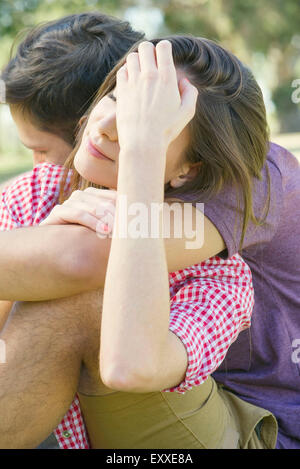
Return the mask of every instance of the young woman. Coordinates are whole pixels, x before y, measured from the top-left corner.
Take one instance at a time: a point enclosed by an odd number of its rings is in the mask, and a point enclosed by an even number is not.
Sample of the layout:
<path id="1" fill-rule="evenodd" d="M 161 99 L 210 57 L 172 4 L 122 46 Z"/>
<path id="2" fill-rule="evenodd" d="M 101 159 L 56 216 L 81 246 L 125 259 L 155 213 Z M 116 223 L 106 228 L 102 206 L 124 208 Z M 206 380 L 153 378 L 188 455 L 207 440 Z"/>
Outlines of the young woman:
<path id="1" fill-rule="evenodd" d="M 195 200 L 195 195 L 201 187 L 202 196 L 199 200 L 206 200 L 204 192 L 225 182 L 219 194 L 206 202 L 205 212 L 222 233 L 229 255 L 237 251 L 244 224 L 236 219 L 233 208 L 236 204 L 236 196 L 230 186 L 238 173 L 235 164 L 244 171 L 244 182 L 256 176 L 254 180 L 254 212 L 262 218 L 266 205 L 270 207 L 265 224 L 260 228 L 250 221 L 243 245 L 243 254 L 253 269 L 255 285 L 257 289 L 254 327 L 251 334 L 244 331 L 230 349 L 228 358 L 214 374 L 217 380 L 251 403 L 274 411 L 280 425 L 277 446 L 283 448 L 298 447 L 300 434 L 297 403 L 299 364 L 295 350 L 295 341 L 299 334 L 297 287 L 299 283 L 298 264 L 299 251 L 294 251 L 292 239 L 286 230 L 293 228 L 293 236 L 299 240 L 299 228 L 295 215 L 299 210 L 299 164 L 291 155 L 275 146 L 269 154 L 267 164 L 262 168 L 264 161 L 262 147 L 268 140 L 263 111 L 259 114 L 259 91 L 247 75 L 243 66 L 239 64 L 243 81 L 238 81 L 225 58 L 214 54 L 214 47 L 207 43 L 201 47 L 190 43 L 189 66 L 184 61 L 184 44 L 187 58 L 188 39 L 184 39 L 179 48 L 172 46 L 176 64 L 180 64 L 190 79 L 201 85 L 196 116 L 189 126 L 201 136 L 196 152 L 187 154 L 192 164 L 200 160 L 202 164 L 196 178 L 182 178 L 187 173 L 192 171 L 186 167 L 182 169 L 181 180 L 175 179 L 164 187 L 173 195 L 176 188 L 176 197 L 180 196 L 178 188 L 184 179 L 184 187 L 192 187 L 192 197 L 185 196 L 185 200 Z M 113 168 L 109 161 L 101 161 L 101 174 L 83 158 L 84 145 L 77 155 L 75 161 L 82 175 L 105 186 L 106 171 L 110 170 L 110 186 L 116 188 L 116 178 L 112 180 Z M 109 139 L 103 137 L 98 145 L 101 151 L 108 155 L 107 140 L 116 138 L 114 124 L 105 134 Z M 123 366 L 121 350 L 124 344 L 117 332 L 116 353 L 111 360 L 120 360 Z M 102 94 L 111 93 L 115 85 L 114 76 Z M 281 283 L 283 269 L 292 281 Z M 110 332 L 114 338 L 116 322 L 112 328 L 109 312 L 107 322 L 111 326 Z M 89 130 L 92 140 L 97 145 L 97 132 Z M 133 340 L 129 332 L 122 334 L 123 340 Z M 239 188 L 244 187 L 244 196 L 247 185 L 240 180 Z M 98 124 L 93 125 L 101 130 L 101 113 Z M 140 70 L 136 59 L 134 73 Z M 276 317 L 275 324 L 271 319 L 272 310 Z M 289 258 L 288 265 L 280 256 Z M 133 169 L 127 178 L 131 180 L 133 176 Z M 61 211 L 61 219 L 68 215 Z M 114 93 L 109 95 L 112 100 L 116 97 Z M 72 219 L 72 206 L 68 210 Z M 138 137 L 131 135 L 130 142 Z M 197 67 L 203 73 L 196 74 Z M 214 73 L 214 64 L 219 72 Z M 127 115 L 128 123 L 133 118 Z M 113 117 L 115 111 L 114 106 L 111 111 Z M 243 203 L 247 206 L 247 195 Z M 80 207 L 88 211 L 87 205 Z M 252 146 L 247 149 L 246 141 Z M 289 400 L 284 397 L 288 391 Z M 252 111 L 252 120 L 248 117 Z M 272 254 L 275 248 L 277 255 Z M 109 108 L 106 116 L 110 116 Z M 226 139 L 231 134 L 231 140 Z"/>
<path id="2" fill-rule="evenodd" d="M 203 161 L 199 157 L 201 125 L 196 126 L 204 115 L 208 122 L 214 112 L 223 110 L 217 102 L 236 102 L 236 121 L 242 132 L 244 126 L 243 117 L 237 113 L 243 109 L 243 87 L 247 88 L 247 95 L 254 100 L 259 90 L 251 75 L 233 56 L 209 41 L 194 38 L 176 37 L 166 41 L 140 44 L 138 52 L 129 54 L 124 67 L 113 71 L 101 90 L 98 104 L 93 108 L 76 151 L 74 162 L 77 188 L 84 187 L 82 179 L 117 190 L 115 223 L 106 277 L 101 325 L 100 372 L 105 391 L 98 396 L 88 396 L 81 392 L 80 399 L 93 447 L 180 447 L 249 447 L 258 443 L 254 429 L 260 421 L 263 427 L 262 447 L 274 447 L 276 439 L 276 422 L 270 413 L 239 400 L 238 405 L 231 395 L 216 389 L 209 375 L 219 366 L 229 346 L 247 323 L 246 297 L 242 315 L 233 290 L 242 267 L 216 257 L 200 265 L 197 274 L 188 268 L 182 276 L 176 272 L 171 305 L 163 236 L 154 239 L 146 235 L 144 239 L 131 239 L 130 235 L 121 237 L 121 220 L 131 221 L 122 211 L 121 199 L 124 195 L 128 204 L 142 203 L 148 210 L 153 203 L 160 204 L 171 194 L 182 194 L 185 184 L 191 189 L 185 193 L 196 196 L 205 191 L 207 197 L 216 191 L 235 169 L 234 178 L 244 183 L 245 195 L 249 189 L 246 171 L 238 170 L 233 149 L 222 156 L 228 165 L 211 180 L 201 173 Z M 89 206 L 90 191 L 79 198 L 78 192 L 65 205 L 56 207 L 43 224 L 52 224 L 76 221 L 76 210 L 81 207 L 96 221 L 94 207 Z M 201 84 L 213 77 L 200 73 L 201 53 L 214 61 L 210 71 L 215 73 L 218 65 L 231 80 L 230 85 L 221 87 L 219 96 L 216 83 L 201 94 Z M 261 101 L 261 119 L 256 119 L 257 133 L 253 132 L 251 143 L 256 139 L 256 150 L 262 166 L 267 144 L 267 133 L 264 127 L 264 109 Z M 239 406 L 244 406 L 244 413 L 253 416 L 244 422 L 231 417 Z M 206 114 L 205 103 L 211 93 L 215 109 Z M 240 278 L 246 293 L 250 286 L 243 273 Z M 244 426 L 249 429 L 244 440 L 240 430 Z M 204 437 L 210 422 L 214 422 L 209 431 L 209 437 Z M 230 118 L 225 124 L 227 130 L 233 125 Z M 162 391 L 176 391 L 180 394 L 166 394 Z M 227 132 L 224 146 L 229 135 L 233 138 L 233 132 Z M 231 142 L 234 150 L 237 143 L 236 138 Z M 224 291 L 221 286 L 223 280 L 226 286 Z M 119 280 L 117 292 L 114 284 Z M 242 144 L 247 144 L 248 134 Z M 219 418 L 213 411 L 215 405 Z"/>

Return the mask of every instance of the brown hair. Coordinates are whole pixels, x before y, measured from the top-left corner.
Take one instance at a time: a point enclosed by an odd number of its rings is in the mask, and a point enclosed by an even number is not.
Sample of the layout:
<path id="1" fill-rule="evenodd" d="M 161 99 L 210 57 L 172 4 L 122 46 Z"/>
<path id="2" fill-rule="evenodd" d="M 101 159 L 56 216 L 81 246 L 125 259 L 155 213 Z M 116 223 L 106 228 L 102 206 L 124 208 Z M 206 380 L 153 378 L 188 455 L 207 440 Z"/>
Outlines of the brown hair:
<path id="1" fill-rule="evenodd" d="M 52 132 L 60 136 L 72 145 L 74 144 L 78 121 L 83 116 L 107 75 L 115 65 L 134 44 L 143 38 L 144 34 L 133 30 L 129 23 L 97 12 L 89 12 L 66 16 L 60 19 L 39 25 L 30 31 L 19 45 L 15 53 L 3 71 L 1 77 L 4 81 L 6 86 L 6 102 L 17 106 L 31 118 L 35 125 L 44 130 Z"/>
<path id="2" fill-rule="evenodd" d="M 189 201 L 206 201 L 228 184 L 236 188 L 238 204 L 238 213 L 242 214 L 241 247 L 250 218 L 255 224 L 262 224 L 267 214 L 269 203 L 269 189 L 264 219 L 257 220 L 253 212 L 252 201 L 253 178 L 261 179 L 261 172 L 265 162 L 269 143 L 269 135 L 263 98 L 260 88 L 249 69 L 232 54 L 211 40 L 189 36 L 172 36 L 165 38 L 171 42 L 175 66 L 185 71 L 186 75 L 199 92 L 195 115 L 190 124 L 190 142 L 185 156 L 190 163 L 201 163 L 201 169 L 193 180 L 186 182 L 182 187 L 174 189 L 168 184 L 165 188 L 165 195 L 179 198 L 188 196 Z M 116 74 L 127 58 L 123 58 L 106 79 L 90 109 L 104 96 L 114 89 L 116 82 Z M 84 180 L 75 170 L 73 162 L 84 128 L 78 133 L 78 144 L 66 162 L 66 167 L 73 170 L 73 188 L 84 188 L 90 185 L 96 186 Z M 154 45 L 158 43 L 159 38 L 151 41 Z"/>

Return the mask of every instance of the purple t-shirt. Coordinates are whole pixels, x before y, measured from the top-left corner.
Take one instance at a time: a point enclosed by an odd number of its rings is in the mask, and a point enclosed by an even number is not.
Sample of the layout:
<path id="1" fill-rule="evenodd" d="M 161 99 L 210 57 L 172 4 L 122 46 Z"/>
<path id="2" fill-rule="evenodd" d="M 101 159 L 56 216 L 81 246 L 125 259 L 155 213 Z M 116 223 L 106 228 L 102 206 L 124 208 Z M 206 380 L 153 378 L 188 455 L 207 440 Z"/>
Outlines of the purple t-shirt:
<path id="1" fill-rule="evenodd" d="M 249 225 L 241 254 L 250 267 L 253 275 L 255 302 L 251 328 L 242 332 L 230 348 L 225 359 L 218 370 L 213 374 L 214 378 L 246 401 L 269 410 L 274 414 L 278 421 L 279 429 L 277 448 L 300 448 L 300 165 L 294 156 L 278 145 L 271 144 L 267 160 L 271 182 L 270 210 L 264 227 Z M 224 239 L 227 250 L 225 256 L 231 256 L 238 251 L 241 231 L 236 226 L 236 198 L 232 189 L 227 187 L 216 198 L 204 204 L 204 213 L 214 224 Z M 267 188 L 266 171 L 264 168 L 262 181 L 255 181 L 254 194 L 254 213 L 259 216 L 266 200 Z"/>

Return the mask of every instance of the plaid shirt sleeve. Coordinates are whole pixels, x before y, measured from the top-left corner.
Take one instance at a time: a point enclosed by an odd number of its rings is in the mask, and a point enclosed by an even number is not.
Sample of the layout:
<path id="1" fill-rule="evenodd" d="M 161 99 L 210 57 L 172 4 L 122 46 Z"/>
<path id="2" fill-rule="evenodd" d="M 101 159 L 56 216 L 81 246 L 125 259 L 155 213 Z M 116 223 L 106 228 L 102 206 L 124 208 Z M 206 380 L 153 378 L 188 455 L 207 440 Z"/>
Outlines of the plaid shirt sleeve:
<path id="1" fill-rule="evenodd" d="M 44 163 L 37 166 L 31 171 L 18 177 L 13 183 L 4 189 L 1 195 L 0 204 L 0 231 L 6 231 L 16 228 L 30 226 L 39 224 L 43 219 L 47 217 L 51 210 L 57 202 L 60 188 L 59 186 L 64 173 L 63 167 L 47 163 Z M 61 449 L 88 449 L 89 445 L 88 438 L 81 412 L 79 401 L 76 395 L 66 415 L 54 431 L 56 438 Z M 70 177 L 68 177 L 67 181 L 66 190 L 69 187 Z"/>
<path id="2" fill-rule="evenodd" d="M 235 341 L 241 331 L 250 327 L 252 310 L 254 305 L 254 294 L 250 269 L 238 254 L 227 260 L 216 257 L 181 271 L 174 272 L 169 275 L 171 299 L 170 322 L 169 329 L 180 338 L 186 349 L 188 357 L 188 365 L 184 381 L 175 387 L 164 390 L 168 392 L 174 391 L 183 393 L 195 386 L 202 384 L 220 365 L 224 358 L 230 345 Z"/>
<path id="3" fill-rule="evenodd" d="M 16 228 L 37 225 L 47 217 L 51 210 L 57 202 L 60 188 L 60 183 L 64 174 L 64 167 L 47 163 L 42 163 L 34 168 L 33 170 L 20 176 L 9 186 L 4 189 L 1 195 L 0 212 L 0 230 L 4 231 Z M 66 188 L 68 188 L 70 176 L 68 176 Z"/>

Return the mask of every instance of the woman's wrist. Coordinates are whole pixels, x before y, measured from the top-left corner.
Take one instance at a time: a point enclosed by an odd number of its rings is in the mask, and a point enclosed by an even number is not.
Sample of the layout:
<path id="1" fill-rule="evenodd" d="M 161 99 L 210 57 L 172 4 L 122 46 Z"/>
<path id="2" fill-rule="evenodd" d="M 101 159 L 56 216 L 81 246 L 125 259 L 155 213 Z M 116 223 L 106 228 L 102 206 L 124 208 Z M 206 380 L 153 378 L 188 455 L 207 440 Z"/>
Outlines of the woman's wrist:
<path id="1" fill-rule="evenodd" d="M 121 162 L 126 157 L 126 161 L 131 161 L 136 165 L 140 160 L 144 164 L 151 163 L 157 161 L 162 162 L 162 159 L 165 165 L 165 160 L 168 146 L 163 139 L 158 138 L 155 140 L 149 138 L 147 142 L 145 141 L 138 142 L 136 141 L 128 141 L 125 145 L 121 145 L 120 148 L 119 161 Z"/>
<path id="2" fill-rule="evenodd" d="M 153 150 L 138 151 L 132 148 L 128 147 L 125 149 L 121 149 L 119 157 L 118 189 L 118 193 L 137 195 L 142 199 L 148 199 L 150 194 L 152 194 L 156 200 L 158 195 L 163 198 L 166 152 L 163 148 L 151 149 Z"/>

